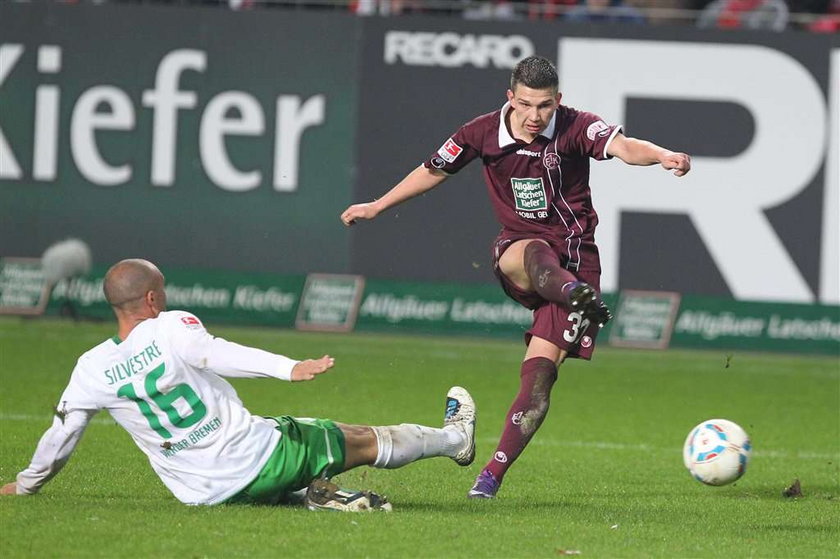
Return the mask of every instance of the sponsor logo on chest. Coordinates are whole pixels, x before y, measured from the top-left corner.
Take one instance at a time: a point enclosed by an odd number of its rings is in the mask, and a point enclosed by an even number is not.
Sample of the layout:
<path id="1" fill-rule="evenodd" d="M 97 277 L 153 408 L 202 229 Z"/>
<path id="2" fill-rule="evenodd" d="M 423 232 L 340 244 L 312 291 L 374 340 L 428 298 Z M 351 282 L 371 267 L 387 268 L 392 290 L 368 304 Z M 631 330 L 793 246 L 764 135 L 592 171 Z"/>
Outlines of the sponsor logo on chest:
<path id="1" fill-rule="evenodd" d="M 526 211 L 545 210 L 549 207 L 544 187 L 542 178 L 511 178 L 511 184 L 515 202 L 516 211 Z"/>
<path id="2" fill-rule="evenodd" d="M 540 152 L 532 151 L 524 149 L 520 149 L 515 153 L 518 155 L 524 155 L 532 157 L 540 157 L 541 153 Z"/>

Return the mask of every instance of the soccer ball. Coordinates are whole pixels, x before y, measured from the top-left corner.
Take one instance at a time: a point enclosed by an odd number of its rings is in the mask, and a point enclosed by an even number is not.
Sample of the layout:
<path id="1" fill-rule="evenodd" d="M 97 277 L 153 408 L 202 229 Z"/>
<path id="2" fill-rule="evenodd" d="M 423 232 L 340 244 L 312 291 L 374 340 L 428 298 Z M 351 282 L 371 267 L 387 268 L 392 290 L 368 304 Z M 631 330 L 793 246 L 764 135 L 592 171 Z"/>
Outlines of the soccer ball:
<path id="1" fill-rule="evenodd" d="M 737 480 L 744 474 L 750 458 L 752 446 L 747 433 L 736 423 L 723 419 L 710 419 L 699 424 L 690 431 L 684 445 L 683 452 L 684 464 L 694 478 L 707 485 L 719 486 L 728 484 Z"/>

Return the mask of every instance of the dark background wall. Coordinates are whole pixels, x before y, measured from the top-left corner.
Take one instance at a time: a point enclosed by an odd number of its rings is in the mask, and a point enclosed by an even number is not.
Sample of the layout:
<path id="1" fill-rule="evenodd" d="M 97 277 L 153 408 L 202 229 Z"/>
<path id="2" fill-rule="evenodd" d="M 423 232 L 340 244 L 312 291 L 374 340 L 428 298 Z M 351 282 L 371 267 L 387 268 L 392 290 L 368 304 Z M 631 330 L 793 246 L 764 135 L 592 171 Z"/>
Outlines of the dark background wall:
<path id="1" fill-rule="evenodd" d="M 16 175 L 8 158 L 0 161 L 0 255 L 39 255 L 50 243 L 72 235 L 91 243 L 97 263 L 139 254 L 171 266 L 279 273 L 352 272 L 375 278 L 476 283 L 492 283 L 488 248 L 497 230 L 477 162 L 437 189 L 372 221 L 346 230 L 337 217 L 349 203 L 377 198 L 440 146 L 463 122 L 503 105 L 512 63 L 531 52 L 559 61 L 562 39 L 581 38 L 765 47 L 788 57 L 813 78 L 828 116 L 830 49 L 838 39 L 797 34 L 702 32 L 698 30 L 515 22 L 477 22 L 430 18 L 359 18 L 344 14 L 271 11 L 244 13 L 164 7 L 111 7 L 2 4 L 0 8 L 0 43 L 8 58 L 22 48 L 0 86 L 0 130 L 21 172 Z M 622 212 L 617 239 L 598 238 L 617 253 L 617 288 L 669 289 L 689 293 L 740 296 L 689 215 L 648 209 Z M 623 122 L 627 132 L 712 161 L 742 155 L 758 133 L 754 114 L 737 100 L 703 101 L 646 94 L 626 97 Z M 824 269 L 838 261 L 821 262 L 824 235 L 823 202 L 829 158 L 794 196 L 764 212 L 811 297 L 818 298 Z M 207 64 L 203 70 L 183 69 L 175 81 L 177 95 L 194 93 L 194 106 L 173 111 L 168 124 L 177 126 L 174 177 L 170 184 L 156 184 L 152 174 L 155 110 L 143 95 L 155 91 L 163 60 L 180 50 L 203 53 Z M 120 89 L 131 105 L 132 125 L 100 126 L 91 133 L 106 165 L 131 167 L 131 177 L 116 184 L 101 184 L 81 172 L 86 155 L 75 152 L 74 115 L 83 96 L 103 86 Z M 236 190 L 212 177 L 200 149 L 212 143 L 200 134 L 209 108 L 229 97 L 253 99 L 263 119 L 259 132 L 233 130 L 247 115 L 232 107 L 220 116 L 232 127 L 222 141 L 223 151 L 239 173 L 261 172 L 259 183 Z M 51 89 L 58 94 L 57 117 L 51 121 L 43 98 L 40 118 L 56 131 L 56 177 L 34 177 L 35 154 L 50 142 L 35 148 L 37 100 Z M 297 135 L 297 176 L 291 187 L 275 188 L 276 157 L 291 148 L 277 138 Z M 300 131 L 286 121 L 278 125 L 279 99 L 298 99 L 298 118 L 309 101 L 310 122 Z M 387 53 L 386 38 L 395 32 L 425 38 L 399 56 Z M 654 60 L 647 71 L 665 73 L 691 87 L 692 67 L 674 71 Z M 50 54 L 39 60 L 44 46 L 61 49 L 60 70 L 50 69 Z M 609 206 L 609 189 L 593 184 L 596 208 Z M 115 107 L 100 102 L 91 118 L 114 119 Z M 572 88 L 568 103 L 587 110 L 588 97 Z M 444 34 L 450 45 L 437 54 L 430 46 Z M 693 191 L 702 190 L 702 164 L 694 173 Z M 799 100 L 793 98 L 778 111 L 796 111 Z M 821 159 L 829 148 L 828 135 L 820 139 Z M 812 128 L 837 131 L 821 121 Z"/>
<path id="2" fill-rule="evenodd" d="M 0 88 L 0 126 L 24 175 L 18 179 L 0 178 L 0 255 L 39 255 L 51 243 L 68 236 L 79 236 L 91 245 L 96 262 L 109 262 L 131 255 L 142 255 L 169 266 L 300 273 L 315 269 L 346 269 L 349 265 L 348 238 L 336 215 L 351 201 L 356 100 L 357 27 L 351 19 L 324 14 L 231 13 L 227 11 L 164 7 L 25 5 L 0 4 L 0 41 L 5 45 L 20 45 L 24 49 Z M 111 166 L 131 165 L 131 179 L 117 184 L 102 184 L 83 175 L 71 145 L 73 116 L 81 96 L 97 86 L 121 89 L 133 108 L 134 125 L 129 129 L 94 131 L 102 158 Z M 207 174 L 216 157 L 202 160 L 200 130 L 211 103 L 221 95 L 251 97 L 262 114 L 262 132 L 227 135 L 223 143 L 232 164 L 242 173 L 259 172 L 262 180 L 247 190 L 233 191 Z M 182 95 L 195 95 L 194 107 L 178 109 L 167 121 L 176 131 L 174 176 L 170 184 L 153 184 L 154 109 L 143 102 L 145 92 L 154 90 L 163 59 L 185 49 L 205 56 L 204 70 L 183 69 L 176 84 Z M 277 137 L 294 135 L 293 128 L 277 133 L 278 97 L 323 100 L 323 123 L 305 128 L 299 136 L 298 177 L 290 192 L 274 189 L 275 154 L 284 149 Z M 46 180 L 32 178 L 37 90 L 44 85 L 58 85 L 57 146 L 57 177 Z M 61 71 L 49 74 L 38 70 L 39 51 L 44 45 L 61 48 Z M 226 119 L 243 118 L 240 108 L 227 109 Z M 102 103 L 96 108 L 100 115 L 113 114 L 114 108 Z M 8 175 L 10 161 L 0 162 Z"/>
<path id="3" fill-rule="evenodd" d="M 437 148 L 462 124 L 482 113 L 498 110 L 504 102 L 511 69 L 492 57 L 458 58 L 458 48 L 466 49 L 467 39 L 484 37 L 527 38 L 534 52 L 559 62 L 563 39 L 623 39 L 664 45 L 677 44 L 759 46 L 793 59 L 816 82 L 822 110 L 828 96 L 829 42 L 827 38 L 795 34 L 706 32 L 692 29 L 522 23 L 471 22 L 415 18 L 369 20 L 365 26 L 359 120 L 359 171 L 355 197 L 363 201 L 378 197 Z M 489 245 L 498 230 L 487 199 L 478 161 L 436 189 L 391 211 L 373 223 L 359 225 L 353 238 L 353 270 L 375 276 L 470 282 L 494 281 L 489 266 Z M 604 120 L 624 123 L 627 133 L 693 155 L 697 166 L 690 186 L 673 186 L 703 191 L 703 163 L 741 156 L 757 138 L 754 114 L 737 99 L 697 100 L 690 95 L 693 67 L 682 67 L 678 57 L 669 58 L 666 45 L 663 59 L 650 60 L 645 71 L 654 79 L 666 78 L 686 84 L 684 97 L 627 94 L 623 109 L 624 117 L 603 113 Z M 634 209 L 623 212 L 618 239 L 606 239 L 617 244 L 619 269 L 606 271 L 619 276 L 616 288 L 662 289 L 710 295 L 735 295 L 689 215 Z M 826 179 L 822 166 L 796 196 L 764 211 L 805 285 L 798 295 L 789 287 L 790 297 L 812 298 L 819 292 L 822 233 L 822 205 Z M 436 58 L 433 39 L 418 40 L 415 51 L 407 46 L 403 57 L 388 56 L 388 36 L 395 33 L 449 35 L 460 38 Z M 565 102 L 582 109 L 592 110 L 581 90 L 565 90 Z M 622 177 L 622 188 L 633 189 L 645 184 L 645 174 Z M 596 209 L 610 196 L 603 184 L 592 183 Z M 801 99 L 781 97 L 780 112 L 796 111 Z M 818 139 L 811 142 L 821 151 L 828 147 L 827 138 L 816 132 Z M 593 62 L 590 71 L 593 77 L 610 71 Z M 779 164 L 776 154 L 767 154 L 767 167 Z M 721 227 L 730 227 L 737 236 L 739 223 L 725 223 L 721 217 Z M 784 285 L 763 290 L 785 296 Z M 745 66 L 743 74 L 761 71 Z M 784 281 L 768 275 L 767 283 Z M 745 166 L 733 174 L 752 172 Z M 562 82 L 565 69 L 557 63 Z M 662 170 L 645 170 L 653 176 Z M 778 88 L 787 86 L 780 78 Z"/>

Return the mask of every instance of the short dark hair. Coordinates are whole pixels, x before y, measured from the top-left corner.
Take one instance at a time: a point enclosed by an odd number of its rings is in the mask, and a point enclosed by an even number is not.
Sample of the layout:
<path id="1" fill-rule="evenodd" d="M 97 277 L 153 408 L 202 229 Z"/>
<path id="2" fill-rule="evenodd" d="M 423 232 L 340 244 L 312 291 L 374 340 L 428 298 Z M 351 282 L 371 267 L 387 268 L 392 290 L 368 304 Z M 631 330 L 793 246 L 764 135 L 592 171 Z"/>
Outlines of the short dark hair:
<path id="1" fill-rule="evenodd" d="M 517 63 L 511 75 L 510 86 L 510 90 L 515 90 L 516 85 L 520 84 L 533 89 L 545 89 L 552 88 L 556 90 L 559 89 L 559 81 L 556 69 L 552 63 L 547 59 L 539 56 L 530 56 Z"/>

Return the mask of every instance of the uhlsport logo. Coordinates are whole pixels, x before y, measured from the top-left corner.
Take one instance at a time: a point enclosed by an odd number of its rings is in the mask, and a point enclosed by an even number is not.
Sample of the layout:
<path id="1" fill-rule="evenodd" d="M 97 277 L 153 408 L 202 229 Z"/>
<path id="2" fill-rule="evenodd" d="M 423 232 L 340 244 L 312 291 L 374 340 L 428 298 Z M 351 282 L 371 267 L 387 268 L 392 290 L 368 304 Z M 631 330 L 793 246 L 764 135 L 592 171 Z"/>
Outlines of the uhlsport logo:
<path id="1" fill-rule="evenodd" d="M 516 210 L 521 211 L 527 211 L 546 210 L 548 207 L 547 199 L 543 185 L 542 178 L 511 178 L 511 183 L 515 201 Z"/>
<path id="2" fill-rule="evenodd" d="M 502 463 L 506 463 L 508 459 L 507 455 L 503 452 L 501 451 L 497 451 L 494 456 L 494 459 L 498 462 Z"/>

